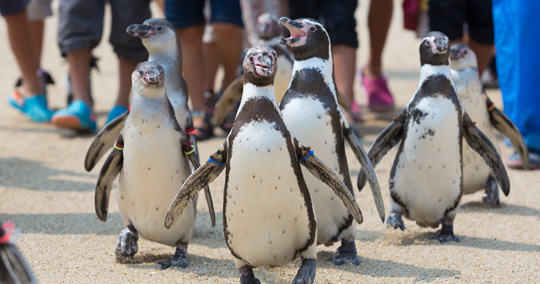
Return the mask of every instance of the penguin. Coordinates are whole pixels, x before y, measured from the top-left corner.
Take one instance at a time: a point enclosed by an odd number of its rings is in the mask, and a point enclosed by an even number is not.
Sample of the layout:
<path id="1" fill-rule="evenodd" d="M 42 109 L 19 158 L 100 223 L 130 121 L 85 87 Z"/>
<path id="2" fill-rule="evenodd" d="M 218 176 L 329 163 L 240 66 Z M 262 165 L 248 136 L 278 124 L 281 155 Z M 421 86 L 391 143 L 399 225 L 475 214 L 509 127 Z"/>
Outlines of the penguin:
<path id="1" fill-rule="evenodd" d="M 333 67 L 333 62 L 330 39 L 324 27 L 317 21 L 310 19 L 303 19 L 293 20 L 282 16 L 279 22 L 289 30 L 291 37 L 281 39 L 280 43 L 291 47 L 295 59 L 293 69 L 293 75 L 291 83 L 280 104 L 283 119 L 289 130 L 303 143 L 309 145 L 319 153 L 320 159 L 337 173 L 347 186 L 351 194 L 354 194 L 345 152 L 345 141 L 349 142 L 364 171 L 367 171 L 374 198 L 383 223 L 385 211 L 379 185 L 372 165 L 363 147 L 354 133 L 338 104 L 336 86 L 334 82 Z M 337 266 L 348 262 L 359 266 L 360 260 L 357 254 L 354 240 L 356 235 L 353 219 L 344 205 L 336 197 L 334 192 L 323 183 L 314 177 L 306 175 L 304 170 L 305 180 L 310 191 L 316 212 L 318 228 L 317 242 L 328 246 L 340 240 L 341 244 L 332 260 Z"/>
<path id="2" fill-rule="evenodd" d="M 419 226 L 437 228 L 441 223 L 443 227 L 432 237 L 443 243 L 449 241 L 459 242 L 459 238 L 453 233 L 453 223 L 463 191 L 463 166 L 462 151 L 463 137 L 469 146 L 481 156 L 490 168 L 505 195 L 509 194 L 510 188 L 508 176 L 502 161 L 494 146 L 489 140 L 477 127 L 462 107 L 456 92 L 449 65 L 448 36 L 433 30 L 423 38 L 419 46 L 421 68 L 417 90 L 409 102 L 392 123 L 381 132 L 374 142 L 368 154 L 375 167 L 387 152 L 399 143 L 399 147 L 390 174 L 389 182 L 390 200 L 390 211 L 387 221 L 387 227 L 406 229 L 401 216 L 415 221 Z M 360 172 L 358 178 L 358 185 L 361 189 L 365 183 L 365 174 Z"/>
<path id="3" fill-rule="evenodd" d="M 291 77 L 294 59 L 290 51 L 279 44 L 280 29 L 277 17 L 269 13 L 262 13 L 257 19 L 257 30 L 260 38 L 258 44 L 268 46 L 275 50 L 278 54 L 277 63 L 280 67 L 276 72 L 274 80 L 274 85 L 277 101 L 280 101 L 288 87 Z M 224 90 L 222 95 L 216 103 L 215 110 L 212 119 L 214 125 L 221 125 L 225 119 L 232 106 L 237 105 L 241 99 L 243 88 L 243 74 L 236 79 Z"/>
<path id="4" fill-rule="evenodd" d="M 195 168 L 199 168 L 199 161 L 193 156 L 194 147 L 177 121 L 171 104 L 166 95 L 166 72 L 157 62 L 148 61 L 139 64 L 132 74 L 132 97 L 131 110 L 125 120 L 125 124 L 119 137 L 116 141 L 113 149 L 100 172 L 95 191 L 95 209 L 97 217 L 102 221 L 106 222 L 110 196 L 114 180 L 118 177 L 119 181 L 116 198 L 125 228 L 119 234 L 115 252 L 118 260 L 134 256 L 138 250 L 137 242 L 139 235 L 146 239 L 176 248 L 175 254 L 167 261 L 160 262 L 162 269 L 172 266 L 187 267 L 187 248 L 194 231 L 194 225 L 196 214 L 196 197 L 191 201 L 182 215 L 178 217 L 178 221 L 169 231 L 162 227 L 162 223 L 170 203 L 183 183 L 191 173 L 189 162 Z M 214 208 L 210 208 L 212 215 Z"/>
<path id="5" fill-rule="evenodd" d="M 315 276 L 317 221 L 310 194 L 305 182 L 300 166 L 308 168 L 312 174 L 330 186 L 358 223 L 363 222 L 362 212 L 346 186 L 334 172 L 316 157 L 310 149 L 301 145 L 298 141 L 288 130 L 281 117 L 275 94 L 273 82 L 277 66 L 277 53 L 269 47 L 256 45 L 248 51 L 243 61 L 244 81 L 242 101 L 231 131 L 218 151 L 211 155 L 207 162 L 195 171 L 186 181 L 169 208 L 165 221 L 166 228 L 173 227 L 176 221 L 200 189 L 214 180 L 225 169 L 225 180 L 223 214 L 223 227 L 225 239 L 239 271 L 241 283 L 261 283 L 254 277 L 253 268 L 265 265 L 273 266 L 284 265 L 298 258 L 302 258 L 302 264 L 292 283 L 313 283 Z"/>
<path id="6" fill-rule="evenodd" d="M 450 65 L 452 78 L 456 86 L 458 96 L 462 105 L 480 130 L 492 141 L 496 141 L 495 133 L 495 129 L 505 135 L 519 154 L 521 159 L 526 167 L 528 167 L 528 149 L 518 129 L 509 118 L 496 108 L 483 89 L 478 73 L 476 56 L 474 52 L 470 47 L 463 43 L 455 43 L 450 48 Z M 489 168 L 478 154 L 466 144 L 463 145 L 463 182 L 464 194 L 471 194 L 484 189 L 483 202 L 489 205 L 500 205 L 498 184 L 497 183 Z"/>
<path id="7" fill-rule="evenodd" d="M 15 228 L 14 224 L 10 222 L 4 223 L 0 222 L 0 283 L 10 284 L 11 283 L 22 283 L 37 284 L 38 282 L 26 260 L 18 248 L 11 240 L 11 234 Z"/>
<path id="8" fill-rule="evenodd" d="M 188 106 L 188 94 L 187 85 L 182 75 L 182 55 L 180 45 L 174 28 L 166 19 L 157 19 L 153 18 L 147 20 L 142 24 L 135 24 L 128 26 L 126 32 L 133 36 L 141 38 L 142 42 L 149 54 L 148 61 L 155 61 L 163 67 L 166 73 L 166 92 L 175 112 L 176 118 L 181 127 L 190 135 L 190 139 L 196 143 L 192 121 L 191 113 Z M 120 133 L 129 112 L 128 111 L 102 128 L 89 148 L 85 161 L 85 169 L 90 172 L 95 165 L 101 158 L 112 146 L 116 138 Z"/>

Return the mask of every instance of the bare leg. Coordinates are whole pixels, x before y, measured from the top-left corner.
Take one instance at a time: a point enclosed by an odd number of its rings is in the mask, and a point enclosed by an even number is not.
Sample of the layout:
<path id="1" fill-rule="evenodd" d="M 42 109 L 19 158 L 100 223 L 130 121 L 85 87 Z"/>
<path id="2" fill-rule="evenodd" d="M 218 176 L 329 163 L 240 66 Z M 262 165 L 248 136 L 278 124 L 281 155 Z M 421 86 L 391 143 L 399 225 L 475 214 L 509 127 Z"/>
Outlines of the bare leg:
<path id="1" fill-rule="evenodd" d="M 42 48 L 43 44 L 44 30 L 44 20 L 36 20 L 34 21 L 29 21 L 30 31 L 31 29 L 31 34 L 34 46 L 34 57 L 37 62 L 38 66 L 38 68 L 40 67 Z"/>
<path id="2" fill-rule="evenodd" d="M 120 105 L 125 107 L 129 107 L 129 102 L 131 87 L 131 75 L 133 71 L 136 67 L 137 63 L 119 57 L 119 83 L 120 81 L 118 95 L 116 100 L 115 105 Z"/>
<path id="3" fill-rule="evenodd" d="M 188 86 L 190 98 L 193 110 L 201 111 L 205 111 L 205 100 L 202 93 L 203 85 L 203 69 L 202 38 L 204 29 L 204 25 L 190 27 L 177 29 L 183 55 L 183 73 Z M 194 121 L 195 127 L 201 126 Z"/>
<path id="4" fill-rule="evenodd" d="M 92 102 L 89 95 L 88 90 L 90 66 L 89 65 L 91 54 L 89 49 L 85 49 L 79 51 L 67 53 L 66 56 L 67 57 L 70 69 L 70 78 L 73 95 L 73 100 L 80 100 L 85 102 L 88 106 L 92 107 Z"/>
<path id="5" fill-rule="evenodd" d="M 24 97 L 39 94 L 41 93 L 41 87 L 39 79 L 37 75 L 38 63 L 34 56 L 34 50 L 29 25 L 27 19 L 27 13 L 25 11 L 19 13 L 5 16 L 11 48 L 22 74 L 22 85 L 18 92 Z"/>
<path id="6" fill-rule="evenodd" d="M 349 46 L 343 45 L 337 45 L 332 47 L 334 58 L 334 66 L 335 80 L 336 86 L 338 91 L 343 94 L 347 101 L 354 102 L 354 94 L 353 89 L 355 69 L 356 56 L 356 52 L 355 48 Z"/>
<path id="7" fill-rule="evenodd" d="M 382 56 L 393 12 L 393 0 L 371 0 L 368 18 L 368 22 L 370 41 L 370 52 L 364 73 L 363 75 L 369 77 L 382 77 Z"/>
<path id="8" fill-rule="evenodd" d="M 219 50 L 219 57 L 224 69 L 224 76 L 222 84 L 222 88 L 224 89 L 236 78 L 237 74 L 236 72 L 241 60 L 242 44 L 242 40 L 241 27 L 233 24 L 225 23 L 213 23 L 214 31 L 216 37 Z"/>

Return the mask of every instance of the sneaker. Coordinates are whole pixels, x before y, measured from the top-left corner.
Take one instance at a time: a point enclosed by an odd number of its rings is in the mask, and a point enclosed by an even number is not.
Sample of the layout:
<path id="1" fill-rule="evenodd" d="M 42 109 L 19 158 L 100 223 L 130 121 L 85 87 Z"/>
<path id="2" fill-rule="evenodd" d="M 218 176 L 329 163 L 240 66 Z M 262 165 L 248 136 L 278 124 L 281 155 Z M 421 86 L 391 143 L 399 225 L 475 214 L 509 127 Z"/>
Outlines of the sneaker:
<path id="1" fill-rule="evenodd" d="M 86 103 L 80 100 L 74 100 L 67 108 L 56 111 L 52 117 L 52 123 L 60 127 L 67 128 L 80 131 L 95 131 L 96 127 L 95 116 L 91 109 L 88 107 Z"/>
<path id="2" fill-rule="evenodd" d="M 24 98 L 17 90 L 14 90 L 11 96 L 8 97 L 8 103 L 15 108 L 19 110 L 33 121 L 41 123 L 50 121 L 53 115 L 52 111 L 48 109 L 46 99 L 44 95 L 36 95 Z"/>
<path id="3" fill-rule="evenodd" d="M 529 169 L 531 170 L 535 170 L 540 169 L 540 150 L 535 150 L 529 149 Z M 514 169 L 524 169 L 522 162 L 517 152 L 515 152 L 511 155 L 510 155 L 507 161 L 507 166 Z"/>
<path id="4" fill-rule="evenodd" d="M 107 120 L 105 124 L 111 123 L 110 122 L 126 112 L 127 110 L 128 112 L 128 108 L 125 107 L 120 105 L 115 105 L 111 110 L 109 113 Z"/>
<path id="5" fill-rule="evenodd" d="M 368 97 L 368 106 L 372 111 L 377 112 L 386 112 L 390 111 L 394 109 L 394 101 L 393 97 L 388 88 L 387 81 L 384 77 L 368 77 L 362 76 L 362 71 L 360 71 L 359 74 L 363 86 Z"/>

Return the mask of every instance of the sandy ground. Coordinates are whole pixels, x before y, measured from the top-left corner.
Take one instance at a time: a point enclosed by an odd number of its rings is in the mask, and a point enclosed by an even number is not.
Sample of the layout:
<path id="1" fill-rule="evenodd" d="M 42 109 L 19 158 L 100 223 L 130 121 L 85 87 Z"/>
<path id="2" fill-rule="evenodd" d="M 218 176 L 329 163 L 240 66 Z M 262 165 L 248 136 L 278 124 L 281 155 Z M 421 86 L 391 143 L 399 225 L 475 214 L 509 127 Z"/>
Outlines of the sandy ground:
<path id="1" fill-rule="evenodd" d="M 94 188 L 102 162 L 89 174 L 83 169 L 83 160 L 87 149 L 93 139 L 92 135 L 79 135 L 48 125 L 33 124 L 5 103 L 19 71 L 8 48 L 5 22 L 0 24 L 0 50 L 5 50 L 0 59 L 0 119 L 0 220 L 14 222 L 21 231 L 16 242 L 28 260 L 41 283 L 238 283 L 238 275 L 222 234 L 223 175 L 211 185 L 217 216 L 217 227 L 211 228 L 204 198 L 199 199 L 199 211 L 195 235 L 189 247 L 189 268 L 160 270 L 155 261 L 167 259 L 175 249 L 143 240 L 139 241 L 139 251 L 133 263 L 121 264 L 115 261 L 114 246 L 122 225 L 115 200 L 111 200 L 109 220 L 105 223 L 99 221 L 94 214 Z M 540 215 L 539 172 L 508 171 L 513 191 L 509 197 L 501 197 L 502 204 L 498 209 L 482 206 L 480 192 L 463 198 L 455 223 L 455 234 L 461 238 L 461 243 L 440 244 L 429 238 L 435 230 L 421 228 L 406 219 L 406 232 L 389 230 L 379 220 L 369 190 L 357 194 L 357 200 L 364 213 L 365 223 L 357 226 L 356 243 L 361 260 L 360 266 L 335 266 L 325 261 L 338 247 L 319 247 L 316 283 L 394 283 L 423 282 L 446 283 L 540 283 Z M 411 32 L 403 31 L 400 1 L 396 1 L 396 8 L 384 58 L 391 89 L 396 96 L 398 108 L 402 108 L 414 93 L 418 79 L 419 63 L 417 48 L 419 42 Z M 100 71 L 92 73 L 98 123 L 102 126 L 117 91 L 116 59 L 109 44 L 104 40 L 94 53 L 100 58 Z M 60 58 L 55 41 L 56 21 L 55 17 L 48 21 L 43 63 L 58 82 L 49 89 L 50 105 L 54 108 L 64 107 L 66 90 L 63 80 L 68 65 Z M 300 265 L 298 261 L 283 267 L 255 269 L 256 276 L 264 283 L 290 283 Z M 365 110 L 366 123 L 361 127 L 363 145 L 368 149 L 376 136 L 389 122 L 393 114 L 377 116 Z M 359 29 L 362 47 L 359 51 L 358 66 L 362 66 L 366 59 L 367 35 L 366 20 L 367 3 L 363 1 L 358 11 Z M 388 209 L 388 174 L 395 155 L 395 148 L 376 169 Z M 201 156 L 206 157 L 218 148 L 226 136 L 222 135 L 199 144 Z M 353 157 L 349 161 L 355 185 L 359 164 Z M 490 91 L 489 95 L 500 105 L 500 91 Z M 512 152 L 498 140 L 502 155 L 506 157 Z M 358 87 L 357 98 L 365 105 L 364 92 Z"/>

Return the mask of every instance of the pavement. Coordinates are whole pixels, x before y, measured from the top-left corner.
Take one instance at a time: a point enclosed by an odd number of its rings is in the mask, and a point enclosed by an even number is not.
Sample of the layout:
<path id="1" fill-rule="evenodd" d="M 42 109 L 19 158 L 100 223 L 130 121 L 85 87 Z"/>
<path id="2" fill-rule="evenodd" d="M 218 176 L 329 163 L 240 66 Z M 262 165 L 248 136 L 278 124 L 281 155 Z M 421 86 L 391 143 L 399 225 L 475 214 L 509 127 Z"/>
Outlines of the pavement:
<path id="1" fill-rule="evenodd" d="M 0 57 L 0 220 L 14 222 L 19 231 L 15 242 L 25 256 L 41 283 L 239 283 L 239 276 L 223 238 L 222 227 L 222 214 L 224 174 L 211 184 L 217 218 L 217 227 L 211 228 L 204 197 L 199 199 L 195 234 L 189 246 L 188 267 L 160 270 L 155 261 L 168 259 L 175 249 L 144 240 L 139 240 L 139 252 L 131 263 L 116 263 L 114 255 L 114 246 L 122 225 L 114 194 L 109 207 L 109 220 L 104 223 L 98 220 L 94 212 L 94 189 L 103 160 L 90 172 L 84 171 L 83 162 L 94 134 L 83 135 L 48 124 L 34 124 L 6 103 L 18 75 L 18 69 L 9 48 L 5 22 L 0 21 L 0 50 L 7 50 Z M 315 283 L 407 283 L 418 282 L 441 283 L 540 283 L 540 249 L 540 173 L 508 169 L 512 193 L 507 197 L 501 195 L 501 206 L 494 209 L 481 204 L 482 192 L 463 197 L 455 221 L 455 233 L 462 242 L 441 244 L 429 238 L 435 230 L 420 227 L 410 220 L 405 220 L 406 231 L 388 229 L 380 221 L 369 190 L 356 191 L 356 198 L 364 214 L 364 223 L 357 226 L 356 244 L 361 261 L 359 266 L 344 265 L 338 268 L 325 260 L 331 257 L 337 246 L 318 246 L 317 274 Z M 393 19 L 383 59 L 391 90 L 396 98 L 396 110 L 384 116 L 368 112 L 364 93 L 356 81 L 356 96 L 363 109 L 365 122 L 360 125 L 361 141 L 367 151 L 378 134 L 407 103 L 416 89 L 419 73 L 418 40 L 412 32 L 403 30 L 401 2 L 396 0 Z M 110 14 L 107 14 L 103 41 L 94 52 L 99 59 L 99 72 L 92 71 L 98 125 L 102 126 L 114 101 L 118 84 L 116 58 L 108 41 Z M 57 20 L 55 15 L 47 21 L 42 64 L 56 79 L 56 85 L 49 88 L 49 105 L 58 110 L 66 105 L 66 90 L 64 82 L 68 64 L 60 56 L 55 37 Z M 255 275 L 264 283 L 290 283 L 301 263 L 297 261 L 283 267 L 255 269 Z M 357 14 L 360 46 L 356 65 L 361 68 L 366 60 L 368 43 L 366 22 L 368 3 L 361 1 Z M 394 148 L 376 168 L 387 211 L 389 207 L 388 178 L 395 154 Z M 215 138 L 199 143 L 201 158 L 207 157 L 219 148 L 226 136 L 220 132 Z M 346 148 L 354 185 L 360 167 L 351 150 Z M 503 160 L 512 152 L 499 137 L 497 141 Z M 501 108 L 501 93 L 497 90 L 488 90 L 488 95 Z"/>

